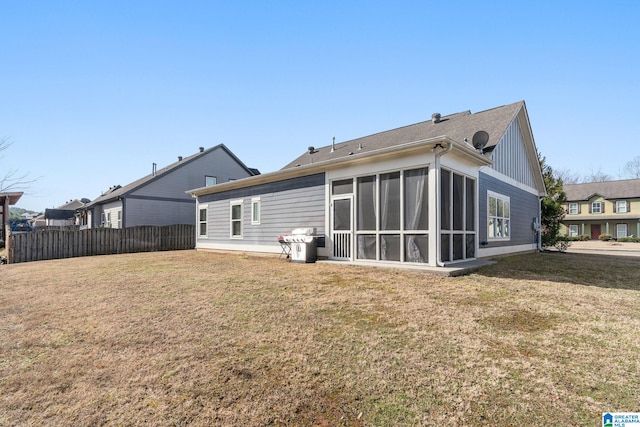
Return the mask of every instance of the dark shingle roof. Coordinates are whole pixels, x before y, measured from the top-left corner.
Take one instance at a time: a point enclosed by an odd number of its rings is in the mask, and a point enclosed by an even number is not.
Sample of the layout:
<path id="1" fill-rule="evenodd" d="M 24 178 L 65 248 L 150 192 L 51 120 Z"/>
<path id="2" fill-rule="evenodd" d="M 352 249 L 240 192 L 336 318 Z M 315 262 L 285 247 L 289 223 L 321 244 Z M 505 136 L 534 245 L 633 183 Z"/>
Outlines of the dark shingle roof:
<path id="1" fill-rule="evenodd" d="M 523 100 L 515 103 L 475 113 L 467 111 L 440 117 L 440 123 L 434 123 L 430 120 L 336 144 L 333 153 L 331 145 L 315 149 L 313 153 L 306 152 L 282 168 L 286 169 L 302 165 L 341 158 L 354 154 L 372 151 L 441 136 L 445 136 L 462 143 L 466 138 L 470 146 L 474 134 L 481 129 L 489 133 L 489 140 L 484 149 L 490 150 L 497 145 L 509 125 L 524 105 Z"/>
<path id="2" fill-rule="evenodd" d="M 566 197 L 568 201 L 580 201 L 587 200 L 596 194 L 608 199 L 615 199 L 636 198 L 640 197 L 640 179 L 629 179 L 627 180 L 597 182 L 577 184 L 567 184 L 563 186 Z"/>

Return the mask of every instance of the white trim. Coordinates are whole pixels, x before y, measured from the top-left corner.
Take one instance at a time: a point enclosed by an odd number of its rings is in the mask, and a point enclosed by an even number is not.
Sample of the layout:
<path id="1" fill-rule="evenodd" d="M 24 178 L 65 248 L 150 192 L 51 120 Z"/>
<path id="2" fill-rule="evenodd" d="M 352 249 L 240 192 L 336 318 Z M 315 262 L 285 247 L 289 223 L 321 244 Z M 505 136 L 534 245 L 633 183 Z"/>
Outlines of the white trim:
<path id="1" fill-rule="evenodd" d="M 512 220 L 511 213 L 511 206 L 510 197 L 487 189 L 487 234 L 486 239 L 491 242 L 500 241 L 511 241 L 511 224 Z M 490 212 L 490 199 L 492 198 L 496 199 L 496 204 L 498 199 L 503 201 L 503 211 L 504 209 L 504 202 L 506 201 L 509 206 L 509 215 L 505 217 L 503 212 L 503 215 L 499 217 L 496 211 L 496 215 L 495 217 L 509 220 L 509 225 L 507 226 L 508 236 L 492 237 L 489 234 L 489 221 L 491 217 Z"/>
<path id="2" fill-rule="evenodd" d="M 513 246 L 505 246 L 490 248 L 480 248 L 478 251 L 479 258 L 483 258 L 514 253 L 525 252 L 535 250 L 537 249 L 537 245 L 534 243 L 530 244 Z"/>
<path id="3" fill-rule="evenodd" d="M 208 217 L 208 204 L 199 204 L 197 210 L 196 209 L 197 215 L 196 221 L 197 227 L 196 233 L 197 238 L 208 238 L 208 222 L 209 224 Z M 200 225 L 204 222 L 206 225 L 206 230 L 205 234 L 200 234 Z M 205 215 L 206 215 L 205 221 L 201 221 L 200 216 L 200 211 L 204 209 L 206 211 Z"/>
<path id="4" fill-rule="evenodd" d="M 574 202 L 569 202 L 569 204 L 567 212 L 568 215 L 577 215 L 580 213 L 579 204 L 580 203 Z M 571 209 L 573 205 L 575 208 L 575 212 L 571 212 Z"/>
<path id="5" fill-rule="evenodd" d="M 536 189 L 528 186 L 517 181 L 501 173 L 490 167 L 485 166 L 480 168 L 480 172 L 490 176 L 531 194 L 538 196 L 541 196 Z"/>
<path id="6" fill-rule="evenodd" d="M 254 225 L 260 225 L 261 221 L 261 198 L 259 197 L 255 197 L 251 198 L 251 224 Z M 256 210 L 255 208 L 257 204 L 257 219 L 253 218 L 255 217 Z"/>
<path id="7" fill-rule="evenodd" d="M 198 239 L 196 242 L 196 250 L 221 250 L 239 252 L 237 251 L 275 254 L 280 254 L 282 250 L 281 246 L 276 243 L 276 245 L 271 245 L 249 244 L 248 245 L 231 242 L 214 242 Z M 328 257 L 328 248 L 317 247 L 318 257 Z"/>
<path id="8" fill-rule="evenodd" d="M 229 223 L 230 227 L 229 232 L 230 239 L 239 240 L 243 239 L 243 213 L 244 208 L 243 199 L 238 199 L 234 200 L 230 200 L 229 205 Z M 240 206 L 240 235 L 233 235 L 233 207 L 238 205 Z"/>

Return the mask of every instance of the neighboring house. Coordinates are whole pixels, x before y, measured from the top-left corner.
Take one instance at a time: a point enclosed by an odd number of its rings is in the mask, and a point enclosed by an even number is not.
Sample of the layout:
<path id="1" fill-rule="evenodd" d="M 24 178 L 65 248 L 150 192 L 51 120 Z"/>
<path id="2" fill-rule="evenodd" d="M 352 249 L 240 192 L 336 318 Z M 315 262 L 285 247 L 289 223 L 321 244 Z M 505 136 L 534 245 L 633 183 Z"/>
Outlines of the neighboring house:
<path id="1" fill-rule="evenodd" d="M 101 227 L 120 228 L 149 225 L 195 224 L 194 206 L 196 202 L 185 190 L 199 186 L 209 186 L 259 174 L 258 170 L 247 168 L 225 145 L 221 144 L 208 149 L 200 147 L 199 152 L 188 157 L 178 157 L 178 161 L 162 169 L 157 169 L 155 162 L 152 166 L 152 173 L 125 186 L 114 186 L 90 203 L 84 209 L 86 227 Z"/>
<path id="2" fill-rule="evenodd" d="M 408 263 L 436 266 L 495 255 L 534 250 L 539 246 L 540 199 L 546 193 L 525 102 L 512 104 L 472 114 L 468 111 L 445 116 L 435 113 L 431 120 L 320 148 L 313 147 L 278 171 L 215 186 L 189 190 L 198 200 L 197 248 L 279 252 L 278 235 L 303 227 L 313 227 L 318 238 L 318 256 L 339 260 Z"/>
<path id="3" fill-rule="evenodd" d="M 50 226 L 67 226 L 80 225 L 80 218 L 78 214 L 79 210 L 85 206 L 90 201 L 84 198 L 80 200 L 76 199 L 71 200 L 60 206 L 54 209 L 45 209 L 44 213 L 37 216 L 30 222 L 34 228 L 38 228 Z"/>
<path id="4" fill-rule="evenodd" d="M 598 239 L 601 234 L 608 234 L 615 238 L 640 236 L 640 179 L 598 182 L 578 184 L 568 184 L 563 186 L 567 201 L 565 208 L 566 212 L 561 233 L 571 236 L 587 235 L 591 239 Z"/>
<path id="5" fill-rule="evenodd" d="M 5 243 L 5 237 L 8 233 L 9 229 L 10 211 L 10 206 L 17 203 L 24 193 L 22 192 L 0 192 L 0 210 L 1 222 L 0 233 L 0 247 L 4 247 Z"/>

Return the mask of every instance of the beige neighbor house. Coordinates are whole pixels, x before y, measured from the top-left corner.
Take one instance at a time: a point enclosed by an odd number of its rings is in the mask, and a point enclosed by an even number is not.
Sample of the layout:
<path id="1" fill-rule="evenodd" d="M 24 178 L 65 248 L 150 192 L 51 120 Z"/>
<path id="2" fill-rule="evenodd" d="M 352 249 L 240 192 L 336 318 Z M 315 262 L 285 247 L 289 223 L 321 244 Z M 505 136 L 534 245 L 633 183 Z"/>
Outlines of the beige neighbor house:
<path id="1" fill-rule="evenodd" d="M 640 237 L 640 179 L 624 180 L 563 185 L 567 200 L 566 212 L 561 233 L 571 237 L 586 236 L 593 240 L 597 239 L 603 234 L 611 235 L 615 239 L 627 237 Z"/>

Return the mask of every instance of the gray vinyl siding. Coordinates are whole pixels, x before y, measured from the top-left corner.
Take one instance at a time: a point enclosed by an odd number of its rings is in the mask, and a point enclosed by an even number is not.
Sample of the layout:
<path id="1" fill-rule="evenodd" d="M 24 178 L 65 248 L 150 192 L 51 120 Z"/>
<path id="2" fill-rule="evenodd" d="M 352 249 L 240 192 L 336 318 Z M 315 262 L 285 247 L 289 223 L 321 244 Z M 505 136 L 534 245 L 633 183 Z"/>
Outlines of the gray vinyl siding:
<path id="1" fill-rule="evenodd" d="M 479 233 L 478 238 L 481 243 L 480 248 L 485 248 L 531 244 L 536 243 L 537 239 L 536 234 L 532 228 L 533 219 L 539 216 L 539 200 L 537 196 L 492 177 L 481 172 L 479 176 Z M 491 191 L 510 197 L 510 223 L 511 233 L 510 240 L 504 241 L 489 241 L 487 231 L 488 224 L 487 201 L 487 191 Z M 481 242 L 489 242 L 485 246 Z"/>
<path id="2" fill-rule="evenodd" d="M 183 201 L 160 199 L 146 199 L 129 197 L 125 199 L 125 208 L 124 227 L 130 227 L 146 225 L 158 226 L 176 224 L 195 224 L 195 200 L 191 198 Z"/>
<path id="3" fill-rule="evenodd" d="M 250 176 L 248 172 L 239 164 L 221 147 L 204 156 L 194 159 L 182 167 L 176 168 L 165 175 L 161 175 L 139 188 L 131 192 L 128 196 L 191 200 L 191 195 L 186 193 L 189 189 L 205 187 L 205 176 L 216 176 L 219 183 L 227 182 L 231 179 L 238 179 Z M 161 168 L 158 173 L 162 172 Z"/>
<path id="4" fill-rule="evenodd" d="M 492 167 L 497 171 L 521 183 L 535 189 L 536 185 L 534 175 L 529 162 L 529 158 L 518 121 L 514 119 L 507 129 L 491 156 L 494 163 Z"/>
<path id="5" fill-rule="evenodd" d="M 199 202 L 208 206 L 208 233 L 206 241 L 210 243 L 232 243 L 239 246 L 246 245 L 265 245 L 278 247 L 277 237 L 281 234 L 289 234 L 294 228 L 309 227 L 314 227 L 317 236 L 325 236 L 325 197 L 324 174 L 309 176 L 240 189 L 233 191 L 201 197 Z M 230 234 L 230 210 L 231 202 L 241 200 L 243 204 L 242 221 L 242 239 L 231 239 Z M 252 198 L 260 197 L 261 212 L 259 224 L 251 225 L 251 208 Z"/>

